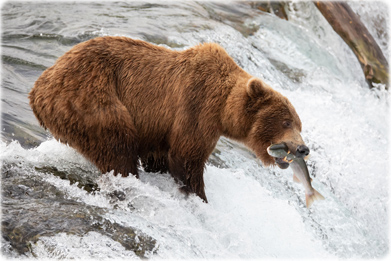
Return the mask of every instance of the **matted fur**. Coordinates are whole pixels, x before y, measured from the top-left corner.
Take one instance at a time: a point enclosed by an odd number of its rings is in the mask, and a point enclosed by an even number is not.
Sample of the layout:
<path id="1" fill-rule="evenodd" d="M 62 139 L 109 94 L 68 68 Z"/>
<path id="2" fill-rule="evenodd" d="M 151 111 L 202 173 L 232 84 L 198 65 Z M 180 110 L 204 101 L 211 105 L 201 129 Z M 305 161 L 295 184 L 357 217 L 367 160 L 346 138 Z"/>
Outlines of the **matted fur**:
<path id="1" fill-rule="evenodd" d="M 243 142 L 255 152 L 265 165 L 273 164 L 275 160 L 266 153 L 266 147 L 273 143 L 284 141 L 290 143 L 292 148 L 303 143 L 300 136 L 301 122 L 290 102 L 259 79 L 254 78 L 239 67 L 222 47 L 214 43 L 207 43 L 182 51 L 174 51 L 139 40 L 122 37 L 100 37 L 76 45 L 61 57 L 39 77 L 29 95 L 31 106 L 41 125 L 51 131 L 55 138 L 73 147 L 91 161 L 104 173 L 112 170 L 125 176 L 131 173 L 138 176 L 138 166 L 139 158 L 147 171 L 169 171 L 176 180 L 183 185 L 183 191 L 194 192 L 206 202 L 203 177 L 205 163 L 221 135 Z M 292 126 L 284 127 L 283 121 L 290 121 Z"/>

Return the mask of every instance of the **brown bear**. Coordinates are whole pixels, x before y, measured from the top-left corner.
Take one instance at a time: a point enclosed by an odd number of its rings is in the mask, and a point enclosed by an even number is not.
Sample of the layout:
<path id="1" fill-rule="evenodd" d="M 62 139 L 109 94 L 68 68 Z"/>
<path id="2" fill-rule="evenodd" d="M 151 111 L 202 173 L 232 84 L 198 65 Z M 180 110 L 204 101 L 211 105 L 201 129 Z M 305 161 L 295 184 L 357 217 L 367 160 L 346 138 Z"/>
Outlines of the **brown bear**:
<path id="1" fill-rule="evenodd" d="M 79 44 L 59 58 L 53 66 L 44 71 L 35 84 L 29 95 L 30 103 L 34 113 L 42 126 L 49 129 L 55 138 L 70 145 L 92 162 L 104 173 L 114 170 L 115 176 L 119 173 L 126 177 L 130 173 L 138 177 L 139 160 L 146 171 L 161 172 L 169 171 L 185 192 L 194 192 L 207 203 L 204 187 L 203 173 L 206 162 L 221 135 L 246 144 L 266 166 L 277 163 L 282 168 L 287 167 L 284 162 L 277 162 L 267 152 L 267 147 L 275 143 L 286 142 L 291 150 L 304 157 L 309 152 L 300 135 L 301 129 L 301 122 L 295 110 L 288 99 L 270 87 L 260 79 L 253 77 L 238 66 L 222 47 L 214 43 L 206 43 L 181 51 L 172 50 L 145 42 L 124 37 L 98 37 Z"/>

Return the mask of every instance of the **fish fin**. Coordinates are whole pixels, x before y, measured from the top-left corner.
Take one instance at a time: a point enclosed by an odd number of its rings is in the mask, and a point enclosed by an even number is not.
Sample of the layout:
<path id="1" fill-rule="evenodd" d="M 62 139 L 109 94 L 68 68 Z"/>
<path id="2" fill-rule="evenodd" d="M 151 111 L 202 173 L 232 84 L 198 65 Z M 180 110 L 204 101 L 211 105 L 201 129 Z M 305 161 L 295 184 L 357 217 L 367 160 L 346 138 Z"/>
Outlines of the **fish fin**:
<path id="1" fill-rule="evenodd" d="M 293 177 L 293 181 L 297 183 L 302 183 L 300 181 L 294 173 Z"/>
<path id="2" fill-rule="evenodd" d="M 306 207 L 309 208 L 315 200 L 324 200 L 324 198 L 319 192 L 314 189 L 312 195 L 307 195 L 306 193 L 305 197 L 306 195 Z"/>

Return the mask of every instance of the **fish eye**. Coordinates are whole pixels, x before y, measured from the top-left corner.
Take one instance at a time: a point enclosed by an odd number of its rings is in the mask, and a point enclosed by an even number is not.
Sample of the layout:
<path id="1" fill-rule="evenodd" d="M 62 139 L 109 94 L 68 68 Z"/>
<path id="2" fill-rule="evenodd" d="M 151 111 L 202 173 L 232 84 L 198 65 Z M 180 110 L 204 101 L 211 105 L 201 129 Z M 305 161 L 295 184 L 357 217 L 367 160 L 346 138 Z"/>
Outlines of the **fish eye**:
<path id="1" fill-rule="evenodd" d="M 291 128 L 292 126 L 292 121 L 288 120 L 284 120 L 283 123 L 283 127 L 286 128 Z"/>

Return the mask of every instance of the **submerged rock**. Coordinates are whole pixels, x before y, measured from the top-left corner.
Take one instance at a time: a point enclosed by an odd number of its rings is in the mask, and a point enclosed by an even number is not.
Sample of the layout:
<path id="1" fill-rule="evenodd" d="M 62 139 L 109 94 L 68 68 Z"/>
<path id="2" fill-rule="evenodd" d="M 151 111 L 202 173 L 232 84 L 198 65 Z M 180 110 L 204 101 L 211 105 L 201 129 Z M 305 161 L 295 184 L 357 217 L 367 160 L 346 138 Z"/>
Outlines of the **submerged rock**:
<path id="1" fill-rule="evenodd" d="M 54 175 L 55 176 L 59 177 L 62 179 L 69 180 L 71 185 L 77 183 L 77 186 L 89 192 L 99 191 L 99 188 L 97 184 L 87 175 L 78 175 L 78 173 L 69 172 L 63 171 L 58 170 L 56 167 L 52 166 L 46 166 L 42 167 L 35 167 L 35 170 L 45 173 Z"/>
<path id="2" fill-rule="evenodd" d="M 20 255 L 35 255 L 32 246 L 43 236 L 49 237 L 60 233 L 64 233 L 75 235 L 82 236 L 89 232 L 94 231 L 106 236 L 118 242 L 126 249 L 132 251 L 139 257 L 144 258 L 155 251 L 157 241 L 133 227 L 126 227 L 120 224 L 107 220 L 103 216 L 107 210 L 71 199 L 63 192 L 53 185 L 46 181 L 44 177 L 33 170 L 29 171 L 15 164 L 11 164 L 4 162 L 2 169 L 2 232 L 3 240 L 9 243 L 11 250 Z M 40 168 L 39 171 L 58 176 L 64 179 L 70 177 L 69 173 L 59 171 L 52 167 Z M 2 249 L 2 254 L 10 254 L 10 249 Z"/>
<path id="3" fill-rule="evenodd" d="M 303 79 L 307 76 L 304 70 L 290 66 L 280 61 L 270 58 L 269 59 L 270 63 L 275 66 L 275 68 L 281 72 L 290 79 L 294 82 L 299 82 L 299 83 L 303 82 Z"/>

